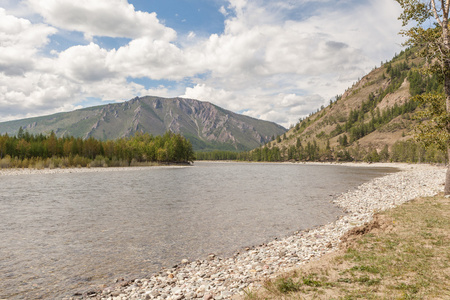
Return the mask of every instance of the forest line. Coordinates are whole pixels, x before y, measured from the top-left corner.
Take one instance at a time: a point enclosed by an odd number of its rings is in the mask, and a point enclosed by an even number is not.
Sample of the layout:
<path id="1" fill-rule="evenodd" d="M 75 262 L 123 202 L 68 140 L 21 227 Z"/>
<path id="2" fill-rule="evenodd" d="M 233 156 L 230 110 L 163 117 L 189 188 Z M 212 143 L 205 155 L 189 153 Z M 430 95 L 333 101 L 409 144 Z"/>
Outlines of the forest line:
<path id="1" fill-rule="evenodd" d="M 131 137 L 114 140 L 103 141 L 90 137 L 86 139 L 71 137 L 57 137 L 53 131 L 48 135 L 39 134 L 35 135 L 29 133 L 21 128 L 16 136 L 0 135 L 0 168 L 38 168 L 91 167 L 117 167 L 143 165 L 155 163 L 189 163 L 194 161 L 194 153 L 191 143 L 179 134 L 168 132 L 161 136 L 155 136 L 144 133 L 137 133 Z"/>

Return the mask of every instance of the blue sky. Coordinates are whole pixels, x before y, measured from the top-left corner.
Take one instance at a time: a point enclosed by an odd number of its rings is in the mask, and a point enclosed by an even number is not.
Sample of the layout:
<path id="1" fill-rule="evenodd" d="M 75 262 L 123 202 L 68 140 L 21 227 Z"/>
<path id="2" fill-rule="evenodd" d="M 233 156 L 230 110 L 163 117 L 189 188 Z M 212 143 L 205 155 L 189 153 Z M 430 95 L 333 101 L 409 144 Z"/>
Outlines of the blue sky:
<path id="1" fill-rule="evenodd" d="M 187 34 L 191 31 L 199 32 L 206 36 L 215 33 L 220 34 L 224 29 L 225 16 L 219 11 L 222 6 L 226 5 L 226 1 L 202 0 L 166 0 L 162 1 L 154 0 L 135 0 L 133 1 L 129 1 L 137 10 L 148 11 L 155 11 L 158 15 L 159 19 L 163 21 L 165 25 L 174 29 L 181 34 Z"/>
<path id="2" fill-rule="evenodd" d="M 89 106 L 129 100 L 137 96 L 186 97 L 210 102 L 233 111 L 275 122 L 287 127 L 321 106 L 350 86 L 382 61 L 389 60 L 402 49 L 400 31 L 401 25 L 397 18 L 401 11 L 395 0 L 291 0 L 287 1 L 271 0 L 95 0 L 0 0 L 0 121 L 4 121 L 71 110 Z"/>

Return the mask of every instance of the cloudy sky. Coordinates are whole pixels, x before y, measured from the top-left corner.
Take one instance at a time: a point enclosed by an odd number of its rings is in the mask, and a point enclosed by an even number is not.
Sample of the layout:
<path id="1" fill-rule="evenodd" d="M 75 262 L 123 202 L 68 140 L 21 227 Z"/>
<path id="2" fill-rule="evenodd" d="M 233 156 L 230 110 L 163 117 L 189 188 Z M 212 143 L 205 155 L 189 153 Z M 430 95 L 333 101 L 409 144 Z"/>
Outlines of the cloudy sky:
<path id="1" fill-rule="evenodd" d="M 138 0 L 0 0 L 0 122 L 10 120 L 72 110 L 84 107 L 128 100 L 136 96 L 184 97 L 208 101 L 232 111 L 275 122 L 287 127 L 321 106 L 328 104 L 330 99 L 339 94 L 372 69 L 401 51 L 400 23 L 397 19 L 400 13 L 399 5 L 393 0 Z"/>

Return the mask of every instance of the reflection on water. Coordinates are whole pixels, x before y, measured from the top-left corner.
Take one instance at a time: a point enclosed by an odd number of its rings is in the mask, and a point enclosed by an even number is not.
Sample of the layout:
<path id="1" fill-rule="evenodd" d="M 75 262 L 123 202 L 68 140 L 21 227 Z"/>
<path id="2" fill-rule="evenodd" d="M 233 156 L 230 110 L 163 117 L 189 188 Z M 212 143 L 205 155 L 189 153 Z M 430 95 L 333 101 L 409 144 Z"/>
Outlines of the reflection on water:
<path id="1" fill-rule="evenodd" d="M 210 253 L 229 255 L 243 247 L 260 244 L 296 231 L 333 221 L 340 211 L 330 203 L 332 197 L 373 178 L 393 171 L 389 169 L 318 165 L 218 163 L 197 163 L 193 167 L 179 168 L 153 168 L 112 172 L 6 176 L 0 178 L 0 298 L 14 299 L 33 298 L 58 298 L 110 283 L 117 278 L 133 278 L 146 276 L 165 266 L 171 266 L 186 258 L 191 260 L 204 257 Z"/>

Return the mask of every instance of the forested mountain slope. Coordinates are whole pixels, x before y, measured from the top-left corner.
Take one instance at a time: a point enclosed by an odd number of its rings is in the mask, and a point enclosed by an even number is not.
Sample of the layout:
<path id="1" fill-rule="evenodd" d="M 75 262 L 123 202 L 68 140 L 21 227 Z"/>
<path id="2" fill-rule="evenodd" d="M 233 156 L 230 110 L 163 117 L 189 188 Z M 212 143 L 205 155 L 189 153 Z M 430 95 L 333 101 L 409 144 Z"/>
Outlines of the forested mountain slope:
<path id="1" fill-rule="evenodd" d="M 355 160 L 380 161 L 444 162 L 447 157 L 444 153 L 435 148 L 426 149 L 421 145 L 413 140 L 415 124 L 419 121 L 415 118 L 415 112 L 423 108 L 422 104 L 412 100 L 412 96 L 426 92 L 442 92 L 442 85 L 438 78 L 421 74 L 418 70 L 423 61 L 415 56 L 414 51 L 408 49 L 395 57 L 392 61 L 384 63 L 381 67 L 374 69 L 341 95 L 337 96 L 327 107 L 323 107 L 316 112 L 301 120 L 287 132 L 264 146 L 247 153 L 242 153 L 238 159 L 266 161 L 294 160 L 309 161 Z"/>
<path id="2" fill-rule="evenodd" d="M 50 134 L 53 130 L 58 137 L 69 136 L 80 137 L 84 139 L 91 137 L 101 140 L 111 140 L 119 138 L 132 136 L 137 132 L 148 133 L 154 135 L 162 135 L 168 131 L 179 133 L 190 140 L 195 150 L 209 150 L 218 149 L 236 151 L 244 151 L 252 149 L 270 141 L 273 137 L 285 133 L 286 129 L 274 123 L 253 118 L 228 111 L 212 104 L 191 99 L 175 98 L 169 99 L 157 97 L 141 97 L 125 102 L 94 107 L 46 116 L 0 123 L 0 134 L 16 135 L 21 127 L 31 134 Z"/>

